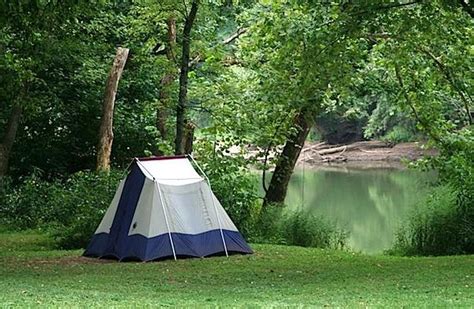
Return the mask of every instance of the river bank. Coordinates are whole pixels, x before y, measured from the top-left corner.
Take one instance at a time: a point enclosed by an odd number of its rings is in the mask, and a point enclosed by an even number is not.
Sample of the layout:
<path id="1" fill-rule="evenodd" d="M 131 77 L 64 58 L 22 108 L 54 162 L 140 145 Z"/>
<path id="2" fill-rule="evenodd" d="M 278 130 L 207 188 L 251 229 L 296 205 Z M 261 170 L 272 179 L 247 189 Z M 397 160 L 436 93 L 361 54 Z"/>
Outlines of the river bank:
<path id="1" fill-rule="evenodd" d="M 363 141 L 345 145 L 330 145 L 323 142 L 307 142 L 301 152 L 297 165 L 315 166 L 336 165 L 340 164 L 345 166 L 348 165 L 356 167 L 360 166 L 377 167 L 393 167 L 398 165 L 402 167 L 404 161 L 414 161 L 425 156 L 435 156 L 438 150 L 431 148 L 427 148 L 424 144 L 417 142 L 401 143 L 393 145 L 382 141 Z"/>

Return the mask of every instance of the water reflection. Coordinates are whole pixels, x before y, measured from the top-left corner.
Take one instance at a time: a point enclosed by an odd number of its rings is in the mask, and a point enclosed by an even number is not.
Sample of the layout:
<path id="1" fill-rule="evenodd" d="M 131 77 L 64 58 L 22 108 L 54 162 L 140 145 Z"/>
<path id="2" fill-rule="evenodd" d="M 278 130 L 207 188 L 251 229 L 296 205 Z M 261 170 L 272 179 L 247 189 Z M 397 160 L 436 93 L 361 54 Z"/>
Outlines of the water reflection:
<path id="1" fill-rule="evenodd" d="M 394 232 L 409 212 L 426 193 L 427 183 L 432 176 L 415 171 L 385 168 L 369 169 L 314 169 L 296 170 L 290 183 L 286 202 L 290 207 L 304 209 L 332 220 L 351 233 L 348 242 L 350 247 L 357 251 L 368 253 L 378 253 L 391 247 L 394 239 Z"/>

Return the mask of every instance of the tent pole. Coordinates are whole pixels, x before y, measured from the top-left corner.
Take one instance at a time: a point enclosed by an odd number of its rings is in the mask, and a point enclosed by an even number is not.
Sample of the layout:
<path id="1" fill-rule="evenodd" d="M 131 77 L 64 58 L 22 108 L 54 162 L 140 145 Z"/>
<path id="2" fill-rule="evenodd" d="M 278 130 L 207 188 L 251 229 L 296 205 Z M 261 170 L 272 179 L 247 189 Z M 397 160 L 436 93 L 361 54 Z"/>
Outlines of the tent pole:
<path id="1" fill-rule="evenodd" d="M 223 244 L 225 253 L 227 258 L 229 256 L 228 253 L 227 247 L 220 220 L 216 205 L 215 204 L 215 199 L 213 194 L 211 185 L 208 177 L 207 176 L 198 164 L 194 159 L 192 155 L 188 155 L 199 170 L 201 173 L 205 178 L 209 187 L 209 194 L 210 194 L 213 205 L 218 223 Z"/>
<path id="2" fill-rule="evenodd" d="M 164 214 L 165 220 L 167 226 L 169 238 L 173 254 L 174 260 L 177 260 L 176 252 L 175 251 L 174 242 L 173 242 L 170 228 L 166 212 L 164 202 L 162 196 L 161 189 L 159 183 L 155 181 L 156 186 L 157 186 L 160 198 L 160 202 L 161 202 Z"/>

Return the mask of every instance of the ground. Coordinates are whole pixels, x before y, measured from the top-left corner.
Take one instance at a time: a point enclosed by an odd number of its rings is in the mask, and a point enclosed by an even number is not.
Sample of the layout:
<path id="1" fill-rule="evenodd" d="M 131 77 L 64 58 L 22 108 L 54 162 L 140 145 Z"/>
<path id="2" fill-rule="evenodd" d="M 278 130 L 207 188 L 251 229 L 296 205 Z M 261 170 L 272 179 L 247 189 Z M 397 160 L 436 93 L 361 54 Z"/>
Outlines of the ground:
<path id="1" fill-rule="evenodd" d="M 148 305 L 177 306 L 337 306 L 363 307 L 368 306 L 393 307 L 474 306 L 474 256 L 437 257 L 413 257 L 371 256 L 346 252 L 298 247 L 254 244 L 255 255 L 223 257 L 142 263 L 121 263 L 80 257 L 81 251 L 60 251 L 51 249 L 51 242 L 46 236 L 31 232 L 27 233 L 0 233 L 0 306 L 73 306 L 88 307 L 133 306 L 142 307 Z"/>

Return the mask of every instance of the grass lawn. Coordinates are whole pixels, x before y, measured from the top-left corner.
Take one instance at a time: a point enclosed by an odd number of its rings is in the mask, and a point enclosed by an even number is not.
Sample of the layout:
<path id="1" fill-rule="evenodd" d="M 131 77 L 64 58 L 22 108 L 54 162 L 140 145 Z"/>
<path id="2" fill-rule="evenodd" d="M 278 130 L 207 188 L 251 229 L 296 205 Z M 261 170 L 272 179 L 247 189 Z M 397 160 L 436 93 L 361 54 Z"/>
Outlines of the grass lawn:
<path id="1" fill-rule="evenodd" d="M 51 249 L 51 241 L 45 236 L 31 232 L 27 233 L 0 233 L 0 306 L 106 306 L 205 306 L 341 306 L 360 307 L 364 306 L 427 307 L 437 306 L 448 307 L 459 306 L 474 307 L 474 256 L 413 258 L 382 256 L 371 256 L 334 251 L 275 245 L 252 245 L 256 253 L 252 255 L 144 263 L 120 263 L 79 257 L 82 251 L 59 251 Z"/>

